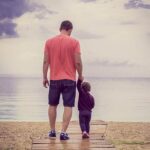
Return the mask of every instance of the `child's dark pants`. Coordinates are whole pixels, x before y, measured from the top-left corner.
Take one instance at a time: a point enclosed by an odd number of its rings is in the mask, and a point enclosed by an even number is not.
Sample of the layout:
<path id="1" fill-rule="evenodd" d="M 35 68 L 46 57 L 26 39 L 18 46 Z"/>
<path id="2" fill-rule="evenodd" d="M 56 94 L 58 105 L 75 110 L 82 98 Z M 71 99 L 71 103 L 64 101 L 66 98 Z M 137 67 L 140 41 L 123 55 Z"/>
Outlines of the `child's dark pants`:
<path id="1" fill-rule="evenodd" d="M 79 119 L 80 127 L 82 132 L 86 131 L 88 134 L 90 130 L 90 125 L 91 115 L 91 111 L 85 110 L 81 111 L 79 111 Z"/>

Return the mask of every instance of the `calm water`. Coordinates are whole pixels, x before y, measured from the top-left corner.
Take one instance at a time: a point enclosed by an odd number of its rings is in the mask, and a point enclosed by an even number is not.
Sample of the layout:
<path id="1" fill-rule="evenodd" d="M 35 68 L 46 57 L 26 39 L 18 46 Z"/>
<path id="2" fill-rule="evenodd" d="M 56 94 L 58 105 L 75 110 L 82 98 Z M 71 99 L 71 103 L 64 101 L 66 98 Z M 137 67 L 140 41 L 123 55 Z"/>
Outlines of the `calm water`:
<path id="1" fill-rule="evenodd" d="M 88 78 L 88 80 L 92 86 L 92 93 L 95 98 L 96 105 L 93 111 L 93 119 L 99 119 L 111 121 L 150 121 L 150 78 L 135 78 L 137 79 L 126 78 L 120 79 L 122 78 Z M 47 97 L 48 89 L 42 88 L 42 80 L 39 78 L 20 78 L 0 77 L 0 120 L 6 120 L 29 121 L 48 121 L 47 110 L 48 106 L 47 104 L 48 102 Z M 61 121 L 63 109 L 62 104 L 62 99 L 58 108 L 57 120 Z M 78 120 L 77 101 L 76 97 L 76 106 L 73 111 L 73 115 L 72 120 Z"/>

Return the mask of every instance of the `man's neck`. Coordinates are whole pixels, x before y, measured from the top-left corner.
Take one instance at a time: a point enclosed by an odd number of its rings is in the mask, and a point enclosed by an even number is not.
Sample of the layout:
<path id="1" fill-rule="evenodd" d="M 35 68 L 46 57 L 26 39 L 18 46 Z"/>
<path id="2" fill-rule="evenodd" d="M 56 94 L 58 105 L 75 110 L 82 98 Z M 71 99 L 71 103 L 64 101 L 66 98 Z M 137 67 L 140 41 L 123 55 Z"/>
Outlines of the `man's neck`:
<path id="1" fill-rule="evenodd" d="M 68 32 L 65 30 L 61 30 L 60 33 L 61 35 L 65 35 L 70 36 Z"/>

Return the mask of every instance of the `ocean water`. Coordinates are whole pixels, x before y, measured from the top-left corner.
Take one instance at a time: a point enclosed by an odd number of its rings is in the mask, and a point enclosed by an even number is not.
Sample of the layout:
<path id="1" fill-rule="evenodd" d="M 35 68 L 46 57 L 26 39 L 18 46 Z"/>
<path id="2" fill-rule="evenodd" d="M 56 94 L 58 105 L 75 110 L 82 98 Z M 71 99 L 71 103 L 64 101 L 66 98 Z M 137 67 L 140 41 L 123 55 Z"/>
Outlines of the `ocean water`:
<path id="1" fill-rule="evenodd" d="M 86 81 L 90 81 L 92 88 L 91 92 L 95 99 L 95 107 L 92 112 L 92 120 L 99 119 L 109 121 L 127 121 L 140 122 L 138 121 L 149 122 L 150 120 L 150 78 L 86 78 Z M 48 90 L 42 86 L 42 78 L 34 78 L 0 77 L 0 121 L 44 121 L 48 121 L 48 115 L 47 111 L 48 107 Z M 57 109 L 57 121 L 61 121 L 63 112 L 62 97 L 60 103 Z M 77 102 L 78 96 L 78 91 L 76 97 L 76 104 L 73 109 L 73 113 L 72 120 L 77 120 L 78 118 Z"/>

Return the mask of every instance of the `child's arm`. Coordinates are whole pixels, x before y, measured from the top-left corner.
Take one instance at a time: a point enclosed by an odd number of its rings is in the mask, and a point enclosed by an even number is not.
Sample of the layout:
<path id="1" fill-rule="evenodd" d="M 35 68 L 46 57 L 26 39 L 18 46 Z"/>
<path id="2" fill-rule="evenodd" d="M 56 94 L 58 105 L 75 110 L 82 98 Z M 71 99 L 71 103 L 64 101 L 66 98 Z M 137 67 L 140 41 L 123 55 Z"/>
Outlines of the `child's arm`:
<path id="1" fill-rule="evenodd" d="M 77 84 L 77 88 L 79 92 L 82 90 L 81 86 L 82 80 L 78 79 Z"/>
<path id="2" fill-rule="evenodd" d="M 95 105 L 95 101 L 93 95 L 92 97 L 92 107 L 93 109 Z"/>

